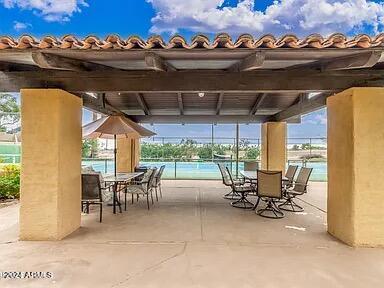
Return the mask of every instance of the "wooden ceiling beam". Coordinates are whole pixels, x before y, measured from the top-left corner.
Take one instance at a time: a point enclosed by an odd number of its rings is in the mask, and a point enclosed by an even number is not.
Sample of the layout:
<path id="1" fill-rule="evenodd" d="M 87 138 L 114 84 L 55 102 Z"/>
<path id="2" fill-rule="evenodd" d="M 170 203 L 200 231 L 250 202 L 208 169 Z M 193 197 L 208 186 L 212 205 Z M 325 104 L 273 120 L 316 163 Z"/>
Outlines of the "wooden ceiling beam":
<path id="1" fill-rule="evenodd" d="M 267 94 L 265 93 L 259 93 L 256 98 L 254 103 L 249 113 L 249 115 L 254 115 L 258 112 L 257 111 L 260 107 L 265 98 L 266 98 Z"/>
<path id="2" fill-rule="evenodd" d="M 161 57 L 158 55 L 152 52 L 147 52 L 145 55 L 145 62 L 148 67 L 153 70 L 156 71 L 164 72 L 169 71 L 176 71 L 176 69 L 170 64 Z"/>
<path id="3" fill-rule="evenodd" d="M 334 70 L 355 69 L 368 68 L 372 67 L 379 62 L 381 57 L 382 53 L 381 51 L 373 51 L 369 52 L 362 53 L 355 55 L 351 55 L 334 59 L 323 64 L 321 69 L 324 71 Z"/>
<path id="4" fill-rule="evenodd" d="M 110 104 L 107 100 L 104 93 L 95 94 L 98 96 L 96 98 L 92 97 L 84 93 L 80 93 L 82 94 L 75 94 L 77 95 L 83 99 L 83 106 L 87 108 L 92 111 L 101 113 L 105 115 L 124 115 L 124 113 Z"/>
<path id="5" fill-rule="evenodd" d="M 33 52 L 32 57 L 33 60 L 40 68 L 47 69 L 65 70 L 82 72 L 83 71 L 100 71 L 107 70 L 109 71 L 114 70 L 118 71 L 121 70 L 112 67 L 94 63 L 61 56 L 49 53 Z"/>
<path id="6" fill-rule="evenodd" d="M 180 114 L 180 115 L 184 115 L 184 107 L 182 93 L 178 92 L 180 93 L 177 93 L 177 98 Z"/>
<path id="7" fill-rule="evenodd" d="M 24 64 L 9 62 L 0 61 L 0 71 L 8 72 L 25 71 L 37 71 L 42 69 L 38 67 L 38 66 L 26 64 Z"/>
<path id="8" fill-rule="evenodd" d="M 151 115 L 150 109 L 149 109 L 147 104 L 142 93 L 135 93 L 137 101 L 142 109 L 145 115 Z"/>
<path id="9" fill-rule="evenodd" d="M 303 69 L 312 70 L 326 71 L 347 70 L 367 68 L 370 68 L 377 64 L 380 60 L 382 55 L 382 51 L 369 51 L 350 55 L 312 62 L 308 64 L 295 65 L 287 68 L 286 70 L 291 71 L 303 71 Z"/>
<path id="10" fill-rule="evenodd" d="M 222 92 L 218 94 L 218 97 L 216 107 L 216 115 L 220 115 L 220 111 L 223 103 L 224 97 L 224 93 Z"/>
<path id="11" fill-rule="evenodd" d="M 261 68 L 263 65 L 265 58 L 265 53 L 263 52 L 255 52 L 245 58 L 241 60 L 237 63 L 230 67 L 229 71 L 235 72 L 250 71 Z"/>
<path id="12" fill-rule="evenodd" d="M 112 92 L 145 93 L 157 92 L 172 93 L 196 93 L 203 91 L 210 93 L 266 93 L 277 92 L 282 93 L 287 92 L 304 93 L 317 91 L 322 92 L 343 90 L 355 86 L 384 86 L 383 70 L 373 69 L 366 69 L 362 70 L 351 70 L 320 72 L 302 73 L 279 71 L 226 72 L 222 71 L 190 71 L 157 73 L 152 71 L 103 71 L 83 72 L 61 71 L 34 71 L 12 72 L 0 72 L 0 92 L 16 92 L 23 88 L 60 88 L 72 92 Z"/>
<path id="13" fill-rule="evenodd" d="M 272 116 L 268 117 L 267 121 L 276 122 L 289 121 L 295 119 L 299 116 L 315 111 L 322 108 L 326 106 L 326 99 L 335 93 L 330 94 L 328 93 L 322 93 L 312 98 L 304 97 L 300 96 L 300 100 L 296 104 L 292 105 L 286 109 Z"/>
<path id="14" fill-rule="evenodd" d="M 146 123 L 169 124 L 177 124 L 181 123 L 190 124 L 204 124 L 227 123 L 261 123 L 266 120 L 266 116 L 259 116 L 237 115 L 155 115 L 149 116 L 139 115 L 129 116 L 135 121 L 139 123 Z"/>

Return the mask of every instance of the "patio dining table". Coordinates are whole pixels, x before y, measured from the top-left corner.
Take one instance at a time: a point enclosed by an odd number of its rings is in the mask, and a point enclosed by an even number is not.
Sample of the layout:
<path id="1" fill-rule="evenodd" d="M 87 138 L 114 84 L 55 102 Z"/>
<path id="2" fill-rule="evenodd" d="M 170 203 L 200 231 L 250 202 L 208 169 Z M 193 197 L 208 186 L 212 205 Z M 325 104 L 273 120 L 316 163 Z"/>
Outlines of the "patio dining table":
<path id="1" fill-rule="evenodd" d="M 107 183 L 112 183 L 113 191 L 113 213 L 116 214 L 116 204 L 118 204 L 120 211 L 121 214 L 122 212 L 121 205 L 119 199 L 118 201 L 117 194 L 119 185 L 124 184 L 122 185 L 126 184 L 132 180 L 144 174 L 143 172 L 135 172 L 131 173 L 117 173 L 117 175 L 106 175 L 103 180 Z"/>
<path id="2" fill-rule="evenodd" d="M 243 177 L 252 181 L 257 181 L 257 171 L 241 170 L 240 173 Z"/>
<path id="3" fill-rule="evenodd" d="M 241 170 L 240 173 L 243 177 L 252 181 L 253 182 L 257 182 L 257 171 Z M 284 177 L 282 177 L 283 182 L 284 181 L 288 180 L 288 178 Z"/>

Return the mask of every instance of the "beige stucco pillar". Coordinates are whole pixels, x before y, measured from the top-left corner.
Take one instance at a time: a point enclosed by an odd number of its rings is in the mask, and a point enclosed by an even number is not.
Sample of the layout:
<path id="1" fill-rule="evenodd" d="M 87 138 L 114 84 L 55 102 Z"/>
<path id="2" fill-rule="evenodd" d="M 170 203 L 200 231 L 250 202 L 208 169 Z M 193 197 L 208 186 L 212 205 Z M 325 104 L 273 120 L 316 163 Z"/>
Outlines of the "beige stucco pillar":
<path id="1" fill-rule="evenodd" d="M 383 153 L 384 141 L 384 88 L 351 88 L 327 99 L 328 116 L 328 218 L 328 232 L 349 245 L 356 246 L 384 246 L 384 187 L 383 183 L 384 175 L 384 157 Z"/>
<path id="2" fill-rule="evenodd" d="M 80 227 L 81 206 L 80 208 L 81 194 L 81 148 L 82 100 L 78 97 L 59 89 L 23 89 L 21 93 L 22 147 L 20 229 L 20 240 L 60 240 Z"/>
<path id="3" fill-rule="evenodd" d="M 270 170 L 283 171 L 284 174 L 286 163 L 286 142 L 287 126 L 286 122 L 268 122 L 262 124 L 261 139 L 261 169 Z"/>
<path id="4" fill-rule="evenodd" d="M 122 138 L 117 140 L 117 172 L 133 172 L 134 168 L 138 166 L 140 158 L 140 139 L 136 138 Z"/>

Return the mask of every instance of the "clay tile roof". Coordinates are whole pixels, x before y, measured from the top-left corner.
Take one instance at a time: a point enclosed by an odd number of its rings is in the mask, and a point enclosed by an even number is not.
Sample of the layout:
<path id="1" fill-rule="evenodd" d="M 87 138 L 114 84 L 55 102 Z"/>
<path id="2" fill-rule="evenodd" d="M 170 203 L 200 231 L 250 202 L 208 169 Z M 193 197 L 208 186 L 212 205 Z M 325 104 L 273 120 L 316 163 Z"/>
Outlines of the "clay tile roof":
<path id="1" fill-rule="evenodd" d="M 225 48 L 229 49 L 244 48 L 252 49 L 259 48 L 266 48 L 270 49 L 283 48 L 291 48 L 295 49 L 304 48 L 315 48 L 319 49 L 330 48 L 370 48 L 384 46 L 384 33 L 372 37 L 364 34 L 362 34 L 349 38 L 343 34 L 337 33 L 333 34 L 326 38 L 318 34 L 313 34 L 301 39 L 295 35 L 287 35 L 277 38 L 272 35 L 266 35 L 256 38 L 249 34 L 242 34 L 235 41 L 228 33 L 222 33 L 215 36 L 213 40 L 205 35 L 197 34 L 189 42 L 182 36 L 176 35 L 166 41 L 160 36 L 152 36 L 146 40 L 143 39 L 138 36 L 131 36 L 127 39 L 123 39 L 117 35 L 109 35 L 103 40 L 96 36 L 91 35 L 84 38 L 80 39 L 72 35 L 65 36 L 59 39 L 53 36 L 48 36 L 44 37 L 39 40 L 29 35 L 22 36 L 18 39 L 14 39 L 9 36 L 0 36 L 0 50 L 7 49 L 29 49 L 33 48 L 44 49 L 56 48 L 57 49 L 76 49 L 83 50 L 98 49 L 100 50 L 113 49 L 127 50 L 132 49 L 175 49 L 179 48 L 190 49 L 214 49 Z"/>

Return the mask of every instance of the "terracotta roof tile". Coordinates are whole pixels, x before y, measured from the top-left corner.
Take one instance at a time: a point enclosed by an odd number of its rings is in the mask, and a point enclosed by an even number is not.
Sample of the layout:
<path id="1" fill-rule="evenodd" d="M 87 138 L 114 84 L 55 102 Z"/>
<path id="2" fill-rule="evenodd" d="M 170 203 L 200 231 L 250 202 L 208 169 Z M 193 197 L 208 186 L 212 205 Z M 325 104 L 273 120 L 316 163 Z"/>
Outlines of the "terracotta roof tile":
<path id="1" fill-rule="evenodd" d="M 103 40 L 96 36 L 89 35 L 83 39 L 79 39 L 72 35 L 65 36 L 60 39 L 53 36 L 48 36 L 44 37 L 39 40 L 29 35 L 22 36 L 18 39 L 14 39 L 9 36 L 0 36 L 0 50 L 5 49 L 27 49 L 31 48 L 46 49 L 54 48 L 63 49 L 77 49 L 81 50 L 98 49 L 104 50 L 109 49 L 119 49 L 123 50 L 136 49 L 179 49 L 177 48 L 192 49 L 201 48 L 208 49 L 229 48 L 227 49 L 246 48 L 250 49 L 263 48 L 273 49 L 280 48 L 316 48 L 320 49 L 329 48 L 368 48 L 384 46 L 384 33 L 372 37 L 362 34 L 349 38 L 343 34 L 337 33 L 333 34 L 326 38 L 318 34 L 313 34 L 301 39 L 294 35 L 287 35 L 277 38 L 272 35 L 265 35 L 259 38 L 255 38 L 249 34 L 244 34 L 240 36 L 234 41 L 231 36 L 225 33 L 217 34 L 212 41 L 205 35 L 195 35 L 189 43 L 186 39 L 179 35 L 174 36 L 167 42 L 160 36 L 152 36 L 146 40 L 144 40 L 138 36 L 131 36 L 125 40 L 117 35 L 110 35 Z"/>

